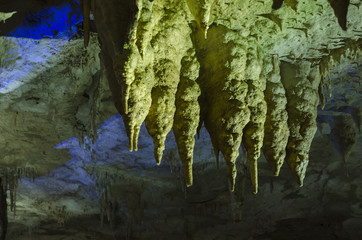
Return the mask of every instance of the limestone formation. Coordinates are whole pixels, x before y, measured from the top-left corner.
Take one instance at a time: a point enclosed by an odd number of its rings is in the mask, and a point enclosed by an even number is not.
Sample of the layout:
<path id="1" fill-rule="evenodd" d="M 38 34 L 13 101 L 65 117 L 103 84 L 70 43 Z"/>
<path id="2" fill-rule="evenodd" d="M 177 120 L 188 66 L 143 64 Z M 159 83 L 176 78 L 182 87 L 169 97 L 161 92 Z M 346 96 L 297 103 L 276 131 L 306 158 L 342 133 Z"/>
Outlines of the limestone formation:
<path id="1" fill-rule="evenodd" d="M 181 76 L 180 81 L 176 95 L 176 109 L 173 128 L 180 156 L 183 163 L 183 167 L 187 186 L 191 186 L 193 182 L 192 168 L 195 140 L 194 136 L 196 135 L 199 122 L 200 108 L 198 101 L 198 98 L 201 94 L 199 86 L 196 82 L 199 72 L 199 64 L 196 58 L 194 50 L 190 50 L 189 55 L 184 57 L 182 60 Z"/>
<path id="2" fill-rule="evenodd" d="M 247 151 L 248 160 L 250 161 L 250 169 L 253 188 L 253 192 L 256 194 L 258 190 L 258 180 L 257 161 L 260 157 L 261 149 L 263 145 L 264 133 L 264 123 L 266 118 L 267 108 L 264 93 L 266 86 L 266 78 L 261 76 L 263 65 L 257 44 L 254 44 L 248 48 L 248 59 L 246 65 L 246 76 L 248 87 L 248 91 L 246 101 L 250 111 L 250 122 L 245 126 L 243 140 L 244 145 Z"/>
<path id="3" fill-rule="evenodd" d="M 310 62 L 304 61 L 306 62 L 300 62 L 296 65 L 285 62 L 281 62 L 281 78 L 283 85 L 286 90 L 288 119 L 288 125 L 290 132 L 288 143 L 286 149 L 286 159 L 291 170 L 297 181 L 300 186 L 303 186 L 303 182 L 309 160 L 309 151 L 315 132 L 317 129 L 316 123 L 317 111 L 317 106 L 319 102 L 318 88 L 320 83 L 320 79 L 319 68 L 315 65 L 314 68 Z"/>
<path id="4" fill-rule="evenodd" d="M 354 44 L 345 43 L 346 48 L 340 48 L 339 42 L 325 51 L 322 40 L 330 41 L 328 37 L 317 32 L 305 23 L 305 18 L 311 19 L 319 14 L 325 17 L 334 11 L 343 30 L 345 30 L 348 3 L 343 3 L 343 9 L 336 11 L 337 0 L 321 3 L 312 2 L 307 4 L 292 0 L 267 2 L 196 0 L 174 1 L 160 0 L 150 1 L 146 0 L 120 1 L 114 0 L 107 3 L 96 3 L 93 11 L 102 46 L 102 54 L 116 105 L 123 118 L 129 138 L 130 150 L 137 149 L 137 140 L 141 125 L 145 121 L 148 132 L 153 138 L 156 163 L 160 165 L 165 145 L 166 137 L 173 127 L 188 186 L 192 185 L 192 165 L 195 131 L 204 124 L 210 135 L 218 167 L 219 151 L 223 154 L 227 167 L 227 174 L 233 191 L 236 183 L 236 162 L 241 144 L 245 147 L 250 164 L 253 192 L 258 192 L 257 162 L 262 148 L 274 174 L 278 175 L 285 158 L 299 185 L 302 185 L 308 163 L 309 150 L 316 128 L 316 114 L 320 96 L 322 108 L 325 103 L 324 91 L 325 73 L 329 66 L 330 59 L 342 54 L 348 49 L 356 49 Z M 316 53 L 302 47 L 286 52 L 289 42 L 280 43 L 274 39 L 287 39 L 290 34 L 299 35 L 303 45 L 324 53 L 315 59 L 310 56 Z M 349 34 L 334 26 L 332 34 Z M 359 11 L 352 5 L 351 12 Z M 351 22 L 352 29 L 358 22 Z M 316 29 L 322 26 L 315 25 Z"/>
<path id="5" fill-rule="evenodd" d="M 288 114 L 286 110 L 287 99 L 285 90 L 280 78 L 280 65 L 278 57 L 274 56 L 269 62 L 265 69 L 270 71 L 267 75 L 267 81 L 265 93 L 265 98 L 267 102 L 267 113 L 265 122 L 264 135 L 265 133 L 264 139 L 263 152 L 267 161 L 272 168 L 274 175 L 278 176 L 284 161 L 286 153 L 285 149 L 288 142 L 289 135 L 288 120 Z"/>

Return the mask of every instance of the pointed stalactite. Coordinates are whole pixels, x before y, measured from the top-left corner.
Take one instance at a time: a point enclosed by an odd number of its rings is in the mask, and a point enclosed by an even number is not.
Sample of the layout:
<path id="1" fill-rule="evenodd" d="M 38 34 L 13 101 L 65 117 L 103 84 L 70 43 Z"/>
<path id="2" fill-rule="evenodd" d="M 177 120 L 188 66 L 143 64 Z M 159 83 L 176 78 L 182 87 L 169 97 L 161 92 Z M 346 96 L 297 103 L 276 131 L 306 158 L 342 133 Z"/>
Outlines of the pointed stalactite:
<path id="1" fill-rule="evenodd" d="M 155 78 L 158 82 L 156 86 L 152 90 L 152 101 L 150 109 L 146 119 L 146 127 L 154 142 L 154 153 L 157 165 L 161 163 L 163 152 L 165 148 L 165 142 L 167 134 L 170 132 L 173 125 L 174 116 L 176 108 L 175 105 L 175 97 L 180 77 L 180 72 L 172 61 L 167 59 L 163 59 L 154 65 Z"/>
<path id="2" fill-rule="evenodd" d="M 266 79 L 260 77 L 262 69 L 262 61 L 260 58 L 256 42 L 251 43 L 249 39 L 248 57 L 247 62 L 246 74 L 245 78 L 248 85 L 248 92 L 246 98 L 246 103 L 250 111 L 250 122 L 244 127 L 243 143 L 247 151 L 248 159 L 250 163 L 250 172 L 254 195 L 258 192 L 258 174 L 257 161 L 260 157 L 261 149 L 263 145 L 264 133 L 264 126 L 267 110 L 264 98 L 264 92 L 266 83 Z"/>
<path id="3" fill-rule="evenodd" d="M 136 0 L 124 1 L 120 2 L 116 0 L 111 0 L 107 1 L 94 1 L 94 9 L 95 21 L 97 29 L 103 29 L 98 32 L 101 48 L 101 52 L 100 56 L 103 64 L 102 67 L 107 74 L 107 78 L 116 108 L 121 115 L 125 126 L 127 135 L 129 138 L 129 144 L 130 150 L 134 149 L 133 145 L 136 145 L 138 131 L 148 111 L 147 106 L 143 107 L 141 102 L 132 106 L 137 109 L 141 109 L 138 113 L 136 109 L 134 115 L 129 115 L 128 102 L 130 91 L 130 86 L 135 79 L 133 70 L 138 66 L 138 71 L 143 71 L 147 63 L 142 63 L 142 67 L 140 67 L 139 56 L 137 48 L 130 40 L 135 36 L 132 35 L 134 28 L 134 21 L 138 12 Z M 144 100 L 150 102 L 150 98 L 146 96 Z M 134 55 L 139 57 L 132 58 Z M 127 75 L 130 71 L 132 74 Z M 132 116 L 136 116 L 135 120 Z"/>
<path id="4" fill-rule="evenodd" d="M 343 46 L 338 48 L 333 49 L 328 51 L 329 54 L 321 58 L 319 62 L 319 69 L 321 77 L 320 85 L 319 89 L 319 93 L 321 104 L 322 109 L 324 108 L 326 100 L 324 94 L 324 87 L 327 87 L 329 91 L 329 97 L 332 97 L 332 86 L 330 74 L 333 68 L 342 63 L 343 59 L 350 59 L 358 61 L 359 57 L 362 47 L 362 39 L 354 40 L 349 39 L 343 41 Z M 329 80 L 327 85 L 326 80 Z"/>
<path id="5" fill-rule="evenodd" d="M 202 19 L 201 22 L 201 27 L 204 32 L 205 39 L 207 38 L 207 34 L 210 24 L 210 18 L 213 5 L 215 0 L 201 0 L 202 4 L 201 11 L 201 15 Z"/>
<path id="6" fill-rule="evenodd" d="M 286 153 L 286 146 L 288 142 L 289 135 L 288 120 L 288 115 L 286 109 L 287 99 L 285 90 L 281 81 L 280 72 L 280 64 L 278 56 L 273 56 L 273 58 L 266 64 L 265 69 L 271 68 L 267 74 L 267 80 L 265 93 L 265 99 L 267 103 L 267 112 L 264 131 L 264 139 L 263 152 L 266 159 L 272 169 L 275 176 L 278 176 L 285 159 Z"/>
<path id="7" fill-rule="evenodd" d="M 176 95 L 176 110 L 174 120 L 173 129 L 180 157 L 182 161 L 184 174 L 186 182 L 186 186 L 191 186 L 193 183 L 192 167 L 193 161 L 193 156 L 195 141 L 195 136 L 197 132 L 197 128 L 199 123 L 200 109 L 198 98 L 200 96 L 201 92 L 196 80 L 199 74 L 199 64 L 193 50 L 190 50 L 189 56 L 185 56 L 182 60 L 181 76 Z"/>
<path id="8" fill-rule="evenodd" d="M 90 16 L 91 4 L 91 0 L 80 0 L 81 4 L 83 19 L 84 38 L 84 46 L 87 47 L 89 43 L 90 31 Z"/>
<path id="9" fill-rule="evenodd" d="M 122 89 L 124 114 L 122 115 L 126 128 L 129 139 L 129 151 L 138 150 L 138 137 L 141 126 L 149 112 L 152 100 L 151 95 L 152 88 L 154 87 L 155 82 L 153 64 L 153 55 L 151 51 L 144 53 L 144 48 L 149 45 L 152 38 L 152 34 L 151 30 L 154 23 L 152 15 L 152 3 L 149 2 L 147 5 L 143 5 L 136 15 L 138 19 L 138 24 L 133 25 L 130 31 L 130 41 L 124 48 L 125 53 L 127 53 L 127 61 L 117 63 L 124 65 L 117 67 L 123 70 L 119 75 L 121 75 L 123 80 Z"/>
<path id="10" fill-rule="evenodd" d="M 287 155 L 286 159 L 290 169 L 295 177 L 299 185 L 303 187 L 303 181 L 305 177 L 306 170 L 309 160 L 309 150 L 317 128 L 316 124 L 317 108 L 319 102 L 318 89 L 320 82 L 319 66 L 312 67 L 312 63 L 305 61 L 301 61 L 296 64 L 292 64 L 287 62 L 281 62 L 281 77 L 283 85 L 286 90 L 287 101 L 288 123 L 290 134 L 286 150 Z"/>
<path id="11" fill-rule="evenodd" d="M 328 1 L 333 9 L 336 17 L 337 17 L 339 25 L 343 30 L 347 30 L 347 17 L 350 0 L 328 0 Z"/>
<path id="12" fill-rule="evenodd" d="M 227 174 L 232 192 L 235 188 L 237 171 L 235 163 L 239 153 L 244 128 L 249 121 L 250 117 L 250 111 L 246 104 L 246 97 L 248 90 L 248 85 L 245 80 L 245 77 L 247 41 L 243 41 L 239 36 L 233 34 L 227 29 L 221 26 L 214 26 L 209 28 L 207 40 L 203 40 L 202 31 L 198 32 L 199 43 L 209 51 L 203 53 L 199 59 L 201 65 L 200 86 L 204 90 L 200 98 L 201 106 L 205 110 L 202 112 L 206 128 L 210 135 L 215 153 L 222 152 L 226 163 Z M 224 41 L 224 36 L 233 36 L 234 39 L 223 49 L 213 47 L 213 44 L 217 44 Z"/>
<path id="13" fill-rule="evenodd" d="M 151 105 L 152 100 L 151 96 L 151 92 L 155 82 L 154 75 L 154 70 L 152 66 L 149 62 L 142 61 L 138 53 L 137 56 L 133 56 L 133 61 L 132 67 L 128 65 L 126 68 L 127 69 L 122 75 L 127 79 L 132 79 L 130 80 L 126 80 L 127 86 L 124 87 L 128 89 L 127 99 L 124 101 L 127 101 L 127 112 L 122 115 L 123 119 L 125 123 L 129 139 L 129 150 L 131 151 L 135 150 L 136 152 L 138 148 L 138 137 L 141 126 L 149 112 Z M 136 51 L 136 46 L 133 46 L 131 50 Z"/>
<path id="14" fill-rule="evenodd" d="M 6 186 L 5 179 L 4 179 L 0 177 L 0 240 L 5 240 L 7 231 L 8 221 L 7 209 L 7 205 L 6 194 L 7 196 L 6 190 Z"/>

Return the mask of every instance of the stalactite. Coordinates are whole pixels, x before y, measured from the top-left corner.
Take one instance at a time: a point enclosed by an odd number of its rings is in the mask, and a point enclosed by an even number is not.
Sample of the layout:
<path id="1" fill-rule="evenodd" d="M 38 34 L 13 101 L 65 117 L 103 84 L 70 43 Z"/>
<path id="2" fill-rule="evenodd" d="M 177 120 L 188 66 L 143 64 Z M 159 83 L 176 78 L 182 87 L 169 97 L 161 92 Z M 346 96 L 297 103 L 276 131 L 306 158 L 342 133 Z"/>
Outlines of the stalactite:
<path id="1" fill-rule="evenodd" d="M 246 99 L 246 103 L 250 111 L 250 122 L 244 127 L 243 143 L 247 151 L 247 155 L 250 162 L 251 179 L 253 186 L 253 191 L 256 195 L 258 191 L 258 174 L 257 161 L 260 156 L 262 145 L 263 147 L 264 131 L 264 124 L 267 110 L 264 96 L 264 92 L 266 85 L 266 78 L 261 77 L 262 65 L 262 57 L 256 43 L 252 43 L 248 49 L 246 74 L 245 78 L 248 85 L 248 91 Z"/>
<path id="2" fill-rule="evenodd" d="M 242 139 L 243 130 L 250 118 L 250 111 L 246 103 L 246 98 L 248 91 L 248 84 L 245 78 L 245 74 L 248 43 L 226 28 L 221 26 L 214 26 L 209 28 L 207 40 L 202 40 L 202 32 L 198 32 L 198 40 L 203 49 L 208 49 L 199 58 L 202 74 L 199 81 L 202 92 L 200 99 L 201 108 L 204 108 L 202 119 L 204 120 L 206 128 L 210 134 L 215 153 L 222 152 L 227 166 L 227 173 L 233 192 L 235 185 L 237 172 L 235 162 L 239 154 L 239 149 Z M 226 45 L 226 49 L 216 49 L 212 46 L 226 40 L 227 37 L 230 42 Z"/>
<path id="3" fill-rule="evenodd" d="M 154 29 L 154 25 L 156 22 L 152 13 L 153 2 L 149 2 L 147 7 L 146 8 L 144 4 L 140 12 L 140 16 L 138 21 L 137 28 L 136 32 L 137 38 L 135 43 L 141 56 L 143 57 L 144 53 L 150 42 L 152 37 L 152 30 Z"/>
<path id="4" fill-rule="evenodd" d="M 138 136 L 141 125 L 145 119 L 150 109 L 152 100 L 151 95 L 152 88 L 154 84 L 154 74 L 152 66 L 150 63 L 146 63 L 142 64 L 140 63 L 127 69 L 128 74 L 124 77 L 134 79 L 128 86 L 124 87 L 128 89 L 129 94 L 125 101 L 128 103 L 124 104 L 125 107 L 125 112 L 123 116 L 129 138 L 129 147 L 132 152 L 133 148 L 137 152 L 137 148 Z M 144 71 L 147 74 L 143 74 Z"/>
<path id="5" fill-rule="evenodd" d="M 269 72 L 266 73 L 267 80 L 265 93 L 265 99 L 267 102 L 267 114 L 265 123 L 263 152 L 267 161 L 272 168 L 274 175 L 278 176 L 286 155 L 285 149 L 288 142 L 289 133 L 288 122 L 288 115 L 286 109 L 287 100 L 285 90 L 281 81 L 280 72 L 280 64 L 278 56 L 273 56 L 273 58 L 269 60 L 265 67 Z"/>
<path id="6" fill-rule="evenodd" d="M 181 76 L 176 95 L 176 110 L 174 120 L 173 128 L 181 159 L 183 163 L 184 174 L 187 186 L 191 186 L 193 182 L 192 169 L 195 140 L 194 136 L 196 135 L 197 129 L 199 123 L 200 107 L 198 102 L 198 98 L 201 92 L 197 83 L 196 80 L 199 74 L 199 64 L 196 58 L 194 51 L 190 49 L 189 56 L 185 56 L 182 60 Z"/>
<path id="7" fill-rule="evenodd" d="M 179 71 L 172 61 L 165 59 L 157 63 L 155 67 L 155 76 L 158 80 L 158 85 L 153 88 L 152 93 L 152 102 L 149 113 L 146 119 L 146 127 L 150 135 L 152 136 L 154 145 L 154 153 L 157 165 L 161 164 L 162 155 L 165 148 L 164 142 L 165 142 L 167 134 L 170 132 L 173 124 L 173 117 L 175 113 L 176 108 L 175 103 L 175 97 L 180 77 Z"/>
<path id="8" fill-rule="evenodd" d="M 321 76 L 321 80 L 319 93 L 321 102 L 323 108 L 325 103 L 324 91 L 325 83 L 326 85 L 325 79 L 327 78 L 328 81 L 329 97 L 332 97 L 332 90 L 330 72 L 332 68 L 342 63 L 344 59 L 354 59 L 358 61 L 361 52 L 362 46 L 362 39 L 355 40 L 349 39 L 343 41 L 343 46 L 341 47 L 329 50 L 328 54 L 320 59 L 319 64 L 319 68 Z"/>
<path id="9" fill-rule="evenodd" d="M 286 159 L 291 170 L 297 181 L 300 186 L 303 186 L 303 182 L 306 170 L 309 160 L 309 150 L 315 133 L 317 128 L 316 126 L 317 106 L 319 101 L 318 90 L 320 79 L 319 69 L 317 66 L 312 67 L 310 62 L 305 61 L 303 62 L 298 62 L 298 65 L 285 62 L 281 62 L 281 76 L 282 82 L 286 91 L 287 101 L 288 123 L 290 134 L 286 150 L 287 155 Z"/>
<path id="10" fill-rule="evenodd" d="M 20 180 L 21 182 L 21 178 L 29 178 L 34 180 L 35 178 L 39 176 L 39 175 L 36 169 L 32 167 L 7 167 L 5 168 L 0 168 L 0 179 L 2 179 L 0 186 L 3 190 L 5 194 L 9 189 L 9 206 L 11 213 L 12 211 L 15 216 L 16 214 L 16 210 L 17 204 L 16 206 L 17 196 L 17 190 L 19 183 Z"/>
<path id="11" fill-rule="evenodd" d="M 210 17 L 213 5 L 215 0 L 201 0 L 201 14 L 202 18 L 201 23 L 201 27 L 204 32 L 205 40 L 207 37 L 207 32 L 209 28 L 210 24 Z"/>

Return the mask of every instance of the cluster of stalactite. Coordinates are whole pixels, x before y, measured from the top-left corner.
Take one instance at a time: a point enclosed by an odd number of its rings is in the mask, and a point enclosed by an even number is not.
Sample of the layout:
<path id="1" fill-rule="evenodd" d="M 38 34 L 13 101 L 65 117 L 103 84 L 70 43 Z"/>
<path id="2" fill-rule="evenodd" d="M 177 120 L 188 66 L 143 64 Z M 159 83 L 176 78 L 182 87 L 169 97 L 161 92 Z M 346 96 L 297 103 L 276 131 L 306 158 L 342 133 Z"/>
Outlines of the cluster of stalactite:
<path id="1" fill-rule="evenodd" d="M 330 98 L 332 95 L 332 86 L 330 73 L 333 68 L 342 63 L 346 60 L 351 59 L 356 59 L 358 64 L 359 64 L 360 55 L 362 47 L 362 39 L 352 40 L 353 39 L 348 39 L 343 42 L 343 46 L 335 49 L 329 50 L 328 54 L 320 59 L 319 64 L 320 71 L 321 75 L 321 82 L 319 90 L 321 105 L 322 109 L 324 108 L 326 100 L 324 88 L 327 86 Z M 327 82 L 324 81 L 327 80 Z"/>
<path id="2" fill-rule="evenodd" d="M 145 120 L 147 129 L 153 140 L 156 163 L 160 164 L 165 146 L 164 142 L 168 133 L 173 129 L 184 170 L 186 185 L 191 186 L 193 181 L 192 174 L 193 153 L 196 134 L 203 124 L 210 134 L 218 165 L 220 151 L 227 163 L 227 173 L 233 192 L 236 182 L 236 162 L 241 144 L 245 147 L 249 161 L 254 194 L 258 191 L 257 161 L 262 150 L 273 171 L 277 176 L 285 159 L 298 183 L 302 186 L 308 162 L 309 150 L 316 128 L 317 107 L 324 79 L 324 62 L 319 66 L 305 60 L 290 62 L 281 61 L 278 57 L 265 54 L 260 48 L 257 35 L 249 34 L 232 24 L 210 24 L 212 16 L 211 8 L 218 8 L 219 19 L 233 18 L 226 9 L 231 7 L 213 0 L 161 1 L 133 1 L 121 2 L 114 0 L 108 2 L 94 3 L 93 9 L 102 49 L 102 58 L 117 109 L 121 114 L 128 134 L 130 151 L 137 150 L 137 140 L 141 125 Z M 92 4 L 89 0 L 83 7 L 83 12 L 89 16 L 89 9 Z M 296 10 L 296 1 L 286 1 L 292 8 Z M 274 1 L 273 8 L 280 8 L 282 1 Z"/>
<path id="3" fill-rule="evenodd" d="M 321 76 L 321 82 L 319 90 L 321 105 L 323 109 L 326 103 L 325 88 L 327 88 L 329 94 L 326 96 L 332 97 L 332 86 L 331 71 L 337 66 L 342 64 L 346 61 L 356 60 L 358 67 L 360 64 L 360 55 L 362 47 L 362 39 L 354 40 L 349 39 L 343 42 L 343 46 L 332 50 L 320 60 L 319 64 Z M 331 128 L 330 138 L 345 164 L 347 176 L 348 174 L 348 169 L 347 162 L 349 157 L 356 145 L 358 137 L 358 133 L 356 125 L 350 114 L 337 114 L 328 117 L 321 113 L 321 119 L 329 124 Z M 361 112 L 356 109 L 358 111 L 352 113 L 356 119 L 359 129 L 361 129 Z"/>

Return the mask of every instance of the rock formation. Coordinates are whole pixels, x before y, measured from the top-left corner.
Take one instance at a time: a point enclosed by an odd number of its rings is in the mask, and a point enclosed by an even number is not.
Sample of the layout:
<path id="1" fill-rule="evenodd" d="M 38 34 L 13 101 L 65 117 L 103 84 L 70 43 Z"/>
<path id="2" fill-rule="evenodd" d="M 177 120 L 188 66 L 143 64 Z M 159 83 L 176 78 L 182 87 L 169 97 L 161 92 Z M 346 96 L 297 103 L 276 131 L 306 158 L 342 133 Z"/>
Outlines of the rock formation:
<path id="1" fill-rule="evenodd" d="M 360 134 L 362 126 L 360 51 L 362 42 L 361 2 L 356 0 L 281 1 L 221 0 L 114 0 L 102 1 L 24 0 L 0 1 L 0 235 L 3 240 L 8 227 L 11 238 L 19 237 L 15 226 L 7 227 L 9 212 L 10 225 L 15 222 L 33 229 L 26 221 L 39 223 L 54 219 L 62 226 L 81 217 L 100 215 L 102 226 L 106 216 L 115 239 L 160 239 L 156 232 L 161 231 L 166 240 L 186 232 L 200 237 L 202 230 L 212 236 L 217 229 L 206 229 L 209 217 L 213 221 L 258 222 L 242 213 L 271 220 L 264 225 L 272 228 L 282 218 L 281 205 L 291 217 L 331 214 L 351 235 L 359 237 L 357 225 L 360 221 L 361 180 L 359 172 Z M 302 198 L 321 208 L 312 213 L 303 212 L 308 206 Z M 290 184 L 290 174 L 294 176 L 301 189 Z M 233 229 L 240 228 L 237 223 L 223 227 Z M 259 235 L 270 230 L 258 226 Z M 256 209 L 243 209 L 244 204 L 252 205 Z M 304 220 L 295 220 L 295 225 L 304 225 Z M 333 160 L 341 158 L 346 167 Z M 216 169 L 221 168 L 227 174 L 220 174 Z M 183 232 L 174 233 L 182 225 Z M 344 170 L 351 179 L 344 179 Z M 335 201 L 345 208 L 335 207 Z M 290 170 L 282 167 L 285 161 Z M 78 238 L 91 238 L 87 235 Z"/>
<path id="2" fill-rule="evenodd" d="M 250 163 L 250 168 L 255 194 L 258 186 L 257 161 L 263 148 L 276 176 L 285 158 L 298 183 L 302 187 L 308 163 L 309 148 L 316 129 L 316 118 L 319 95 L 323 95 L 324 80 L 325 72 L 323 55 L 318 58 L 312 57 L 314 49 L 322 51 L 325 43 L 317 39 L 321 35 L 314 29 L 326 27 L 316 24 L 307 26 L 307 22 L 320 16 L 326 16 L 332 9 L 325 3 L 286 1 L 286 5 L 282 7 L 282 1 L 274 1 L 271 9 L 269 2 L 235 1 L 231 2 L 191 0 L 174 2 L 170 1 L 114 1 L 107 3 L 95 3 L 94 9 L 96 26 L 100 35 L 102 54 L 105 60 L 110 83 L 118 110 L 122 114 L 130 141 L 130 150 L 137 149 L 137 139 L 141 124 L 144 120 L 149 133 L 154 138 L 156 164 L 160 164 L 162 158 L 166 137 L 173 125 L 178 146 L 184 166 L 188 187 L 192 182 L 191 170 L 192 154 L 196 123 L 200 118 L 199 129 L 203 123 L 210 134 L 217 161 L 221 150 L 227 164 L 227 174 L 233 191 L 236 181 L 236 172 L 235 161 L 239 154 L 240 145 L 244 144 Z M 300 35 L 299 42 L 310 45 L 308 49 L 298 49 L 292 50 L 284 55 L 277 50 L 281 47 L 277 39 L 286 38 L 287 34 Z M 328 44 L 328 51 L 337 52 L 340 46 L 330 46 L 334 35 L 344 50 L 354 47 L 343 40 L 344 36 L 358 29 L 359 24 L 350 22 L 352 31 L 348 32 L 332 29 L 326 40 Z M 342 29 L 346 31 L 346 19 L 349 3 L 342 1 L 329 1 Z M 188 94 L 193 97 L 187 103 L 179 93 L 184 87 L 183 79 L 185 74 L 192 75 L 192 85 L 188 89 Z M 190 53 L 194 55 L 195 67 L 185 69 L 183 59 L 188 58 Z M 180 130 L 182 124 L 186 124 L 182 132 Z M 91 3 L 84 4 L 84 10 Z M 293 12 L 299 13 L 295 19 Z M 183 120 L 179 117 L 183 111 Z M 320 73 L 319 62 L 322 68 Z"/>

